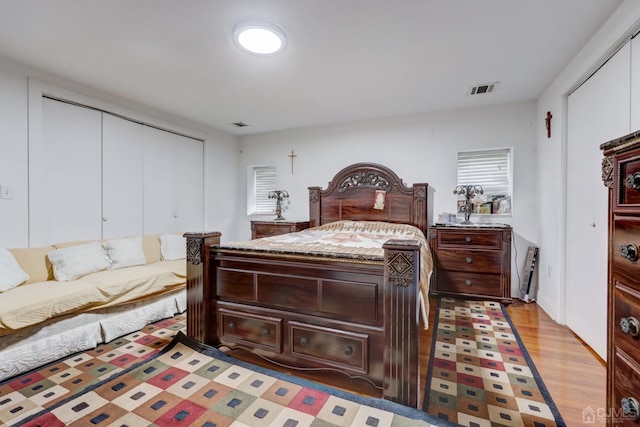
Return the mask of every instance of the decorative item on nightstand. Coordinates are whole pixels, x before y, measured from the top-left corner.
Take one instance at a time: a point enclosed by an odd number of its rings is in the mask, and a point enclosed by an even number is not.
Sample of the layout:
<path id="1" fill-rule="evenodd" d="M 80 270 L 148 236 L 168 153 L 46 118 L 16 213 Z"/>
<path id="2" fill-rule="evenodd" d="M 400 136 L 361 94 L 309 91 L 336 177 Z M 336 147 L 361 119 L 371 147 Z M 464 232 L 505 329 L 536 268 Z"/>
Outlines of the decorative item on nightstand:
<path id="1" fill-rule="evenodd" d="M 274 212 L 276 215 L 275 221 L 283 221 L 286 219 L 282 216 L 282 212 L 286 209 L 286 206 L 283 206 L 283 201 L 289 198 L 289 193 L 285 190 L 274 190 L 269 193 L 267 197 L 276 199 L 276 207 Z"/>
<path id="2" fill-rule="evenodd" d="M 478 185 L 459 185 L 455 188 L 453 193 L 457 195 L 461 195 L 465 196 L 465 200 L 464 205 L 461 209 L 464 211 L 465 219 L 461 224 L 472 224 L 470 220 L 470 216 L 473 209 L 473 199 L 478 195 L 484 194 L 482 186 Z"/>

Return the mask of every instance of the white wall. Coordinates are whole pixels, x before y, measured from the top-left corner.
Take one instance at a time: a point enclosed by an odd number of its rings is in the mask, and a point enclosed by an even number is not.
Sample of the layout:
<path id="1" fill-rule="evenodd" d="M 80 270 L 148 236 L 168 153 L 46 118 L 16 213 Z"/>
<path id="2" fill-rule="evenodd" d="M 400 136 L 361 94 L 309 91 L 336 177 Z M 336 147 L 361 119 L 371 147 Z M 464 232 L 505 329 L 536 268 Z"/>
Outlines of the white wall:
<path id="1" fill-rule="evenodd" d="M 564 292 L 565 272 L 565 251 L 572 249 L 566 247 L 566 200 L 567 95 L 591 75 L 620 46 L 639 28 L 640 16 L 640 2 L 633 0 L 626 0 L 598 32 L 554 81 L 538 100 L 536 126 L 537 162 L 539 166 L 537 177 L 537 186 L 539 195 L 538 215 L 539 219 L 537 239 L 542 249 L 539 254 L 539 286 L 537 298 L 539 305 L 553 318 L 561 323 L 565 322 L 564 313 L 565 299 L 571 297 Z M 547 110 L 553 113 L 551 138 L 547 138 L 546 131 L 543 125 Z M 587 194 L 593 189 L 579 189 Z"/>
<path id="2" fill-rule="evenodd" d="M 239 190 L 237 181 L 228 178 L 237 176 L 238 160 L 237 137 L 217 131 L 204 128 L 177 117 L 170 116 L 111 95 L 5 59 L 0 58 L 0 151 L 0 185 L 8 185 L 13 193 L 13 200 L 0 200 L 0 247 L 27 247 L 29 242 L 28 215 L 28 151 L 29 135 L 35 131 L 29 128 L 29 82 L 39 90 L 151 124 L 205 140 L 205 175 L 204 179 L 205 201 L 205 229 L 232 235 L 238 228 L 234 222 L 236 215 L 236 201 Z M 38 99 L 41 94 L 30 93 Z"/>
<path id="3" fill-rule="evenodd" d="M 513 147 L 514 172 L 513 217 L 495 220 L 513 225 L 519 263 L 515 265 L 515 251 L 512 250 L 512 288 L 517 289 L 519 284 L 517 273 L 521 271 L 528 246 L 534 242 L 537 234 L 536 221 L 537 202 L 536 197 L 535 102 L 505 105 L 339 124 L 240 137 L 241 159 L 238 179 L 242 184 L 242 197 L 239 203 L 243 208 L 246 192 L 246 167 L 252 165 L 271 164 L 277 167 L 279 189 L 287 189 L 290 194 L 290 207 L 284 214 L 285 218 L 293 220 L 308 220 L 308 186 L 325 186 L 341 168 L 357 162 L 375 162 L 390 167 L 409 185 L 418 182 L 428 182 L 434 189 L 434 218 L 443 211 L 456 212 L 456 197 L 453 192 L 457 179 L 457 153 L 466 149 Z M 250 219 L 273 219 L 274 215 L 250 217 L 245 215 L 238 224 L 237 236 L 242 239 L 250 238 Z M 291 161 L 288 156 L 293 148 L 297 156 L 294 161 L 294 175 L 291 174 Z"/>

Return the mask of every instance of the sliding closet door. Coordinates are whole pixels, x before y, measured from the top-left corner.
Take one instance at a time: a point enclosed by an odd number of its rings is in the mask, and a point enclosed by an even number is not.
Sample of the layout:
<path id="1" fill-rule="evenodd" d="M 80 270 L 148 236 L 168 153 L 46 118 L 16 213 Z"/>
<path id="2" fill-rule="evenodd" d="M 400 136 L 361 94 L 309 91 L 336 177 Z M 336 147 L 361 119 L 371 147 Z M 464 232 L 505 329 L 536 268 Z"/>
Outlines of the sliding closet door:
<path id="1" fill-rule="evenodd" d="M 640 35 L 637 35 L 630 41 L 631 45 L 631 127 L 630 131 L 635 131 L 640 130 Z"/>
<path id="2" fill-rule="evenodd" d="M 102 221 L 103 238 L 107 239 L 137 235 L 142 235 L 144 230 L 143 197 L 144 132 L 144 126 L 140 124 L 103 112 L 103 145 L 102 149 L 103 171 L 103 204 Z"/>
<path id="3" fill-rule="evenodd" d="M 602 143 L 628 133 L 630 124 L 630 47 L 628 43 L 568 98 L 567 189 L 566 319 L 566 324 L 606 361 L 607 262 L 608 198 L 607 189 L 602 185 L 601 174 L 602 154 L 599 147 Z"/>
<path id="4" fill-rule="evenodd" d="M 29 208 L 30 246 L 46 245 L 62 241 L 93 239 L 101 239 L 101 112 L 45 98 L 42 104 L 42 134 L 40 139 L 29 146 Z"/>
<path id="5" fill-rule="evenodd" d="M 202 230 L 203 222 L 203 142 L 168 132 L 145 126 L 144 185 L 144 230 L 146 234 L 170 233 Z"/>

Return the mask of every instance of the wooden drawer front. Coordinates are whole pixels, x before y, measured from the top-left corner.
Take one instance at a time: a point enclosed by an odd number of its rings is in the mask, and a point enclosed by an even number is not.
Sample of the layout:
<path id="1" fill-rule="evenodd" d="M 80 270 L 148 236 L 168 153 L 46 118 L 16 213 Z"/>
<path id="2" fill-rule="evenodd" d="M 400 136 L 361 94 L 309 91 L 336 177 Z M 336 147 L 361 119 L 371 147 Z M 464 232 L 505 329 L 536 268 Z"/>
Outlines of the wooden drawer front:
<path id="1" fill-rule="evenodd" d="M 640 159 L 637 155 L 632 157 L 625 159 L 619 161 L 619 171 L 618 182 L 615 183 L 618 194 L 617 203 L 618 201 L 618 206 L 633 205 L 640 205 L 640 191 L 633 187 L 634 183 L 640 183 Z"/>
<path id="2" fill-rule="evenodd" d="M 451 249 L 440 249 L 437 253 L 438 268 L 444 270 L 492 273 L 500 274 L 502 271 L 502 251 L 488 250 L 481 251 L 477 250 Z"/>
<path id="3" fill-rule="evenodd" d="M 327 365 L 344 368 L 363 373 L 368 373 L 368 335 L 349 332 L 291 321 L 288 323 L 291 354 L 298 357 L 318 362 Z"/>
<path id="4" fill-rule="evenodd" d="M 624 277 L 626 284 L 640 288 L 640 261 L 635 258 L 640 258 L 640 217 L 618 217 L 614 221 L 614 225 L 612 249 L 612 262 L 615 276 Z M 638 256 L 633 256 L 635 252 Z"/>
<path id="5" fill-rule="evenodd" d="M 614 423 L 616 425 L 640 426 L 640 416 L 635 420 L 628 415 L 625 415 L 622 410 L 622 399 L 633 398 L 640 403 L 640 366 L 625 354 L 616 352 L 613 379 L 615 384 L 613 396 L 613 409 L 612 413 L 615 418 Z"/>
<path id="6" fill-rule="evenodd" d="M 640 335 L 633 338 L 632 333 L 634 328 L 633 324 L 636 323 L 632 319 L 640 322 L 640 293 L 635 290 L 617 282 L 616 281 L 615 298 L 615 314 L 613 328 L 615 346 L 619 348 L 629 355 L 633 355 L 637 354 L 640 347 Z M 625 327 L 628 332 L 623 332 Z"/>
<path id="7" fill-rule="evenodd" d="M 268 237 L 277 235 L 284 234 L 291 232 L 291 226 L 288 224 L 276 225 L 278 224 L 254 224 L 255 230 L 254 228 L 256 238 Z"/>
<path id="8" fill-rule="evenodd" d="M 377 325 L 382 318 L 382 304 L 379 299 L 380 287 L 377 283 L 364 283 L 328 280 L 322 280 L 322 296 L 320 300 L 320 311 L 323 313 L 329 313 L 338 316 L 342 320 L 350 321 L 372 325 Z"/>
<path id="9" fill-rule="evenodd" d="M 282 353 L 282 319 L 238 311 L 219 308 L 219 327 L 220 339 L 248 346 L 278 353 Z"/>
<path id="10" fill-rule="evenodd" d="M 457 247 L 501 249 L 502 247 L 502 233 L 494 231 L 464 230 L 438 230 L 438 247 Z"/>
<path id="11" fill-rule="evenodd" d="M 501 276 L 494 274 L 483 274 L 464 272 L 456 272 L 443 270 L 439 272 L 439 276 L 438 291 L 447 292 L 452 292 L 468 294 L 472 294 L 501 297 L 501 293 L 500 286 Z"/>

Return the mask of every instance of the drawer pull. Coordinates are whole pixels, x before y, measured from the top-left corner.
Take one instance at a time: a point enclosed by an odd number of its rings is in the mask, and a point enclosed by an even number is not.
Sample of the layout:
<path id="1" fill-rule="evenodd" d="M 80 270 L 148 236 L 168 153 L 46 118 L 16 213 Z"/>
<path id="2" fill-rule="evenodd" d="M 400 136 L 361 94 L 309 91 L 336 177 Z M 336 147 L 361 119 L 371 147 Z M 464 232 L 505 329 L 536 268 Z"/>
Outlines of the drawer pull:
<path id="1" fill-rule="evenodd" d="M 265 328 L 264 330 L 263 328 L 262 335 L 263 337 L 267 337 L 269 336 L 271 332 L 269 328 Z"/>
<path id="2" fill-rule="evenodd" d="M 467 243 L 471 243 L 472 242 L 472 238 L 468 236 L 465 238 L 465 240 Z"/>
<path id="3" fill-rule="evenodd" d="M 344 349 L 344 354 L 347 356 L 351 356 L 353 354 L 353 350 L 352 346 L 346 346 Z"/>
<path id="4" fill-rule="evenodd" d="M 631 174 L 627 175 L 625 182 L 625 186 L 629 189 L 634 189 L 640 191 L 640 172 L 638 172 Z"/>
<path id="5" fill-rule="evenodd" d="M 472 285 L 472 281 L 470 280 L 465 280 L 465 285 L 470 286 Z"/>
<path id="6" fill-rule="evenodd" d="M 626 318 L 620 318 L 620 326 L 623 333 L 631 335 L 633 337 L 637 337 L 640 332 L 640 327 L 639 329 L 640 324 L 638 320 L 634 317 L 630 317 Z"/>
<path id="7" fill-rule="evenodd" d="M 275 230 L 274 229 L 270 229 L 269 231 L 269 235 L 273 235 L 275 232 Z"/>
<path id="8" fill-rule="evenodd" d="M 302 337 L 300 340 L 300 345 L 303 347 L 305 347 L 309 345 L 310 341 L 311 340 L 307 337 Z"/>
<path id="9" fill-rule="evenodd" d="M 621 404 L 622 410 L 624 415 L 631 417 L 633 421 L 638 420 L 639 411 L 640 407 L 637 400 L 632 397 L 627 398 L 621 398 Z"/>
<path id="10" fill-rule="evenodd" d="M 637 245 L 633 244 L 621 245 L 620 248 L 620 255 L 624 258 L 632 262 L 637 262 L 638 260 L 638 249 Z"/>
<path id="11" fill-rule="evenodd" d="M 467 257 L 465 261 L 469 264 L 472 263 L 472 259 L 471 257 Z"/>
<path id="12" fill-rule="evenodd" d="M 228 324 L 228 328 L 230 331 L 234 331 L 236 328 L 236 324 L 235 322 L 231 322 Z"/>

